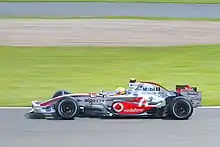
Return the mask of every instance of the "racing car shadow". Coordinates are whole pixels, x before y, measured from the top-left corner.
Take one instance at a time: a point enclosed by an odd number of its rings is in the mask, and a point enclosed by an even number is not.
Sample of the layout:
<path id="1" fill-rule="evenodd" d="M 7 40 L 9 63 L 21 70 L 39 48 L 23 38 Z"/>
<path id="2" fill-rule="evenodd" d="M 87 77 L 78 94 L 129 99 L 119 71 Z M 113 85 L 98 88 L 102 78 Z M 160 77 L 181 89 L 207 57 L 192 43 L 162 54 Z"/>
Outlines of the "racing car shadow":
<path id="1" fill-rule="evenodd" d="M 91 118 L 97 119 L 110 120 L 114 120 L 129 119 L 127 120 L 132 119 L 147 119 L 145 120 L 150 119 L 154 119 L 169 120 L 177 120 L 175 119 L 161 116 L 155 116 L 157 117 L 153 116 L 141 116 L 143 117 L 137 116 L 139 117 L 135 116 L 106 116 L 102 117 L 104 116 L 100 117 L 97 117 L 93 116 L 95 117 L 89 116 L 91 117 L 85 116 L 81 116 L 78 118 L 89 118 L 93 119 Z"/>
<path id="2" fill-rule="evenodd" d="M 117 120 L 128 119 L 126 120 L 133 119 L 165 119 L 161 117 L 137 117 L 131 116 L 127 117 L 129 116 L 123 117 L 117 117 L 119 116 L 115 117 L 109 116 L 110 117 L 104 116 L 106 117 L 101 116 L 103 117 L 97 116 L 77 116 L 79 117 L 72 119 L 75 120 L 78 118 L 87 119 L 94 119 L 109 120 Z M 62 118 L 56 117 L 47 117 L 43 119 L 50 120 L 63 120 Z"/>
<path id="3" fill-rule="evenodd" d="M 131 119 L 129 120 L 134 119 L 155 119 L 170 120 L 175 120 L 175 119 L 159 116 L 77 116 L 77 118 L 72 119 L 74 120 L 78 118 L 95 119 L 110 120 L 119 120 L 126 119 L 128 120 Z M 55 116 L 50 117 L 46 117 L 41 115 L 25 115 L 26 118 L 31 119 L 39 119 L 54 120 L 63 120 L 62 118 Z"/>
<path id="4" fill-rule="evenodd" d="M 136 119 L 147 119 L 145 120 L 154 119 L 169 120 L 176 120 L 178 119 L 168 118 L 170 117 L 156 116 L 140 116 L 142 117 L 138 116 L 139 117 L 135 116 L 77 116 L 77 118 L 72 119 L 75 120 L 78 118 L 92 119 L 96 119 L 109 120 L 123 120 L 121 119 L 126 120 L 124 119 L 128 120 L 131 119 L 129 120 Z M 56 116 L 57 117 L 48 117 L 43 119 L 50 120 L 63 120 L 63 119 Z"/>

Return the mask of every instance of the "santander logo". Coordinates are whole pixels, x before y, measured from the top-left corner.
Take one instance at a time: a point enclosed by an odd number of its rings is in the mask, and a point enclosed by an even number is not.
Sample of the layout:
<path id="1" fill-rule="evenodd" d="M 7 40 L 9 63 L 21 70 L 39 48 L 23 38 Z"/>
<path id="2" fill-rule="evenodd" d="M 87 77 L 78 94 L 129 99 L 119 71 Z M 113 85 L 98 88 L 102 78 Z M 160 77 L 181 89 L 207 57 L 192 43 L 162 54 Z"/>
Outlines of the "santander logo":
<path id="1" fill-rule="evenodd" d="M 119 113 L 120 112 L 124 110 L 124 105 L 121 103 L 116 103 L 114 104 L 113 105 L 113 109 L 117 112 Z"/>

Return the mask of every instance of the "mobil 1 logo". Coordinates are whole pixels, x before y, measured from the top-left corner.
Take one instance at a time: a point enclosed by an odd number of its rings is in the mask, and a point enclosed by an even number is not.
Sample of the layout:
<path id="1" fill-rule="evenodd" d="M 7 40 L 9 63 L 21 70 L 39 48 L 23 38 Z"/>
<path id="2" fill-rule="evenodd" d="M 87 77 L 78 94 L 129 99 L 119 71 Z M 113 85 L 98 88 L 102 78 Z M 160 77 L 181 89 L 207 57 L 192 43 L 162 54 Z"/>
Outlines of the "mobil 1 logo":
<path id="1" fill-rule="evenodd" d="M 143 91 L 160 91 L 160 87 L 143 87 Z"/>

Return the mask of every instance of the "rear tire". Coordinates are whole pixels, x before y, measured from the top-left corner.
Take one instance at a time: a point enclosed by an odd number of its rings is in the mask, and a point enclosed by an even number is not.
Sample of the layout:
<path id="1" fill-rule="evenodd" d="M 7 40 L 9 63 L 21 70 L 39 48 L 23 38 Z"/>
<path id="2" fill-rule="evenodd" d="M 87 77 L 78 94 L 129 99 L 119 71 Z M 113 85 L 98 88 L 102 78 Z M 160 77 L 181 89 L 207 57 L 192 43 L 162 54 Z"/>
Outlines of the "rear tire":
<path id="1" fill-rule="evenodd" d="M 56 114 L 60 117 L 65 120 L 69 120 L 73 119 L 78 115 L 79 111 L 79 106 L 77 102 L 73 99 L 68 97 L 63 97 L 65 98 L 62 98 L 56 102 L 55 107 Z"/>
<path id="2" fill-rule="evenodd" d="M 179 120 L 185 120 L 189 119 L 189 116 L 190 118 L 193 112 L 193 106 L 191 102 L 187 99 L 183 97 L 177 97 L 172 100 L 171 101 L 169 105 L 169 110 L 168 114 L 171 118 Z"/>

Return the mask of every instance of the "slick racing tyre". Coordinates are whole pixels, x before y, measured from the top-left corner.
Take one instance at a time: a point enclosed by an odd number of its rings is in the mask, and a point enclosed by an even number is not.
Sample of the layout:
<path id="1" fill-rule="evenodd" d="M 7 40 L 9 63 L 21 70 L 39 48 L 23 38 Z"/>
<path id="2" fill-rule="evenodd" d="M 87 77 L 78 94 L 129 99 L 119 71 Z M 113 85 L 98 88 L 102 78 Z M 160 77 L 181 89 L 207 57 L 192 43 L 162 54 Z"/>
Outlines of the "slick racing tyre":
<path id="1" fill-rule="evenodd" d="M 63 119 L 68 120 L 74 119 L 78 114 L 79 110 L 79 108 L 78 104 L 75 100 L 68 97 L 63 97 L 65 98 L 62 98 L 56 102 L 55 107 L 56 114 Z"/>
<path id="2" fill-rule="evenodd" d="M 193 106 L 190 100 L 187 99 L 183 97 L 177 97 L 175 98 L 170 102 L 169 107 L 169 116 L 175 119 L 182 120 L 190 119 L 188 118 L 191 116 L 193 112 Z"/>

